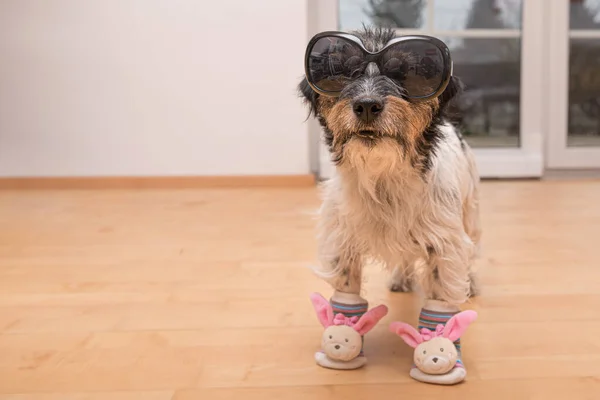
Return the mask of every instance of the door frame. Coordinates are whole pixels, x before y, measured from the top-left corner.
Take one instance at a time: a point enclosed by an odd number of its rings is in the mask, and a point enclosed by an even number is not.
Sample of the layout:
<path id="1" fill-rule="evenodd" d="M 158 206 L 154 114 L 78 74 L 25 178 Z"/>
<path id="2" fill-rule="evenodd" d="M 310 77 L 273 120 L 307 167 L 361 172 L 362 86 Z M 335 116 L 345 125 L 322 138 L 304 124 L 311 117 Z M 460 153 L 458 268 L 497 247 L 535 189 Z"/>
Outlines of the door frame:
<path id="1" fill-rule="evenodd" d="M 548 3 L 547 18 L 548 22 L 547 37 L 548 49 L 545 63 L 548 67 L 547 87 L 548 109 L 548 120 L 546 153 L 547 157 L 546 168 L 551 169 L 591 169 L 600 168 L 600 146 L 594 147 L 569 147 L 568 142 L 569 70 L 570 38 L 600 39 L 600 29 L 594 30 L 570 30 L 569 21 L 570 16 L 569 1 L 554 1 Z"/>
<path id="2" fill-rule="evenodd" d="M 547 0 L 523 0 L 522 13 L 522 25 L 519 36 L 521 41 L 520 143 L 520 147 L 506 148 L 472 148 L 481 178 L 534 178 L 542 176 L 544 169 L 543 133 L 546 127 L 544 123 L 544 103 L 540 101 L 540 90 L 544 83 L 544 61 L 544 26 Z M 317 7 L 308 36 L 314 35 L 318 31 L 339 30 L 338 11 L 338 0 L 308 0 L 309 6 Z M 472 31 L 462 31 L 444 32 L 444 36 L 477 37 L 486 38 L 506 37 L 506 31 L 478 30 Z M 331 176 L 334 168 L 329 159 L 327 148 L 321 143 L 318 149 L 319 168 L 318 177 L 325 179 Z M 314 124 L 309 127 L 311 135 L 320 135 L 320 129 Z M 414 33 L 415 30 L 399 30 L 400 33 Z M 433 15 L 431 6 L 428 15 Z M 435 36 L 442 36 L 435 32 Z M 427 30 L 419 32 L 427 33 Z"/>

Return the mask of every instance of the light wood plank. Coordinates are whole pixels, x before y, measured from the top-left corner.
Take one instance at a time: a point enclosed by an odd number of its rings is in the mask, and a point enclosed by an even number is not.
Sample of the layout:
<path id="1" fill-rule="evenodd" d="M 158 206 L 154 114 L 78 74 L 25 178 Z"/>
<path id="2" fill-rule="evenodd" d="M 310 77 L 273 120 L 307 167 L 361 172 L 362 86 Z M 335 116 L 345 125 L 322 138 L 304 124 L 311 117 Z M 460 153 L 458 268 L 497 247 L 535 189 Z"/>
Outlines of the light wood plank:
<path id="1" fill-rule="evenodd" d="M 423 385 L 418 383 L 360 384 L 305 386 L 260 388 L 211 388 L 182 390 L 177 392 L 172 400 L 193 400 L 200 399 L 223 400 L 235 400 L 239 399 L 250 400 L 278 399 L 293 400 L 320 399 L 371 399 L 396 398 L 409 399 L 416 398 L 424 400 L 437 400 L 441 398 L 451 400 L 475 399 L 496 400 L 516 399 L 523 400 L 571 399 L 584 400 L 597 400 L 598 381 L 594 379 L 579 378 L 581 379 L 559 379 L 551 380 L 537 379 L 518 380 L 509 382 L 503 381 L 474 381 L 458 387 L 448 388 L 430 385 Z"/>
<path id="2" fill-rule="evenodd" d="M 110 176 L 74 177 L 0 177 L 0 190 L 43 190 L 51 189 L 55 190 L 92 189 L 187 189 L 223 187 L 305 187 L 314 185 L 315 179 L 314 175 L 307 174 L 305 175 L 286 175 L 230 176 L 150 176 L 114 177 Z"/>
<path id="3" fill-rule="evenodd" d="M 169 391 L 165 392 L 122 392 L 70 393 L 48 394 L 44 393 L 36 394 L 24 394 L 0 395 L 0 400 L 103 400 L 107 399 L 118 400 L 171 400 L 173 397 L 173 393 Z"/>
<path id="4" fill-rule="evenodd" d="M 598 250 L 600 181 L 555 182 L 485 182 L 482 187 L 484 252 L 479 264 L 484 293 L 465 306 L 479 311 L 480 317 L 464 336 L 464 358 L 469 371 L 468 381 L 456 387 L 444 388 L 417 383 L 408 378 L 412 352 L 401 340 L 387 331 L 387 324 L 395 319 L 415 323 L 421 301 L 415 294 L 396 294 L 386 291 L 387 276 L 375 265 L 367 267 L 364 291 L 371 304 L 388 304 L 391 313 L 366 337 L 367 369 L 343 372 L 320 369 L 312 360 L 322 333 L 307 296 L 314 291 L 330 294 L 329 286 L 314 277 L 308 267 L 316 262 L 315 213 L 320 203 L 315 188 L 59 191 L 0 191 L 0 249 L 0 400 L 166 400 L 255 398 L 304 399 L 403 397 L 466 399 L 597 399 L 600 388 L 600 263 Z"/>

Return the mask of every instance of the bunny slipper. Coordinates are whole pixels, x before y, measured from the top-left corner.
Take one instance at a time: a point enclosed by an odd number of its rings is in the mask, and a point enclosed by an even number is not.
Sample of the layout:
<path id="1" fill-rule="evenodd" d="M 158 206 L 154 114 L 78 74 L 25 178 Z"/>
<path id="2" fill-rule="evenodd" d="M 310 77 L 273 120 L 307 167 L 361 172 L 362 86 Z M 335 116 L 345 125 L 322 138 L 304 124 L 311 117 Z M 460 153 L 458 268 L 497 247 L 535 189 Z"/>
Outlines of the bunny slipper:
<path id="1" fill-rule="evenodd" d="M 326 368 L 337 369 L 355 369 L 364 366 L 367 360 L 362 351 L 363 337 L 369 331 L 387 314 L 388 310 L 386 306 L 382 305 L 376 307 L 359 316 L 346 316 L 341 313 L 335 313 L 331 303 L 319 294 L 315 293 L 310 297 L 318 319 L 325 329 L 322 336 L 321 350 L 315 354 L 315 359 L 318 365 Z"/>
<path id="2" fill-rule="evenodd" d="M 414 364 L 409 375 L 416 380 L 429 383 L 448 385 L 459 383 L 466 378 L 466 370 L 461 362 L 460 346 L 455 344 L 468 327 L 477 317 L 477 312 L 469 310 L 457 313 L 448 320 L 445 325 L 439 323 L 434 330 L 422 328 L 420 332 L 410 325 L 402 322 L 393 322 L 390 326 L 390 330 L 400 336 L 406 344 L 415 349 L 413 358 Z"/>

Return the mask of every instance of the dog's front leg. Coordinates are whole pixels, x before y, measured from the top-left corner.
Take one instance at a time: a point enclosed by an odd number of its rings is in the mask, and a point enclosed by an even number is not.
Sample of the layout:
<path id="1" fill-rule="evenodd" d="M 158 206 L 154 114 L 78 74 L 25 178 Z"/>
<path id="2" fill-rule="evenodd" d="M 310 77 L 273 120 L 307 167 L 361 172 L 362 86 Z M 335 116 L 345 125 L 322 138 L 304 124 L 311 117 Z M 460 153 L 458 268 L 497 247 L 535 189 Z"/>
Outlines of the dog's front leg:
<path id="1" fill-rule="evenodd" d="M 358 244 L 353 240 L 345 220 L 338 215 L 338 206 L 328 198 L 322 206 L 321 215 L 318 226 L 318 255 L 321 266 L 314 270 L 317 276 L 329 283 L 334 291 L 334 298 L 339 297 L 350 299 L 354 302 L 367 302 L 360 295 L 362 279 L 362 255 Z"/>
<path id="2" fill-rule="evenodd" d="M 468 299 L 470 291 L 470 270 L 471 254 L 473 250 L 473 244 L 464 232 L 458 231 L 451 235 L 453 239 L 442 239 L 438 241 L 436 246 L 430 246 L 423 282 L 423 287 L 426 298 L 426 302 L 419 315 L 419 330 L 426 329 L 432 332 L 437 332 L 454 316 L 460 312 L 460 307 Z M 411 377 L 424 382 L 442 384 L 455 384 L 465 379 L 466 373 L 461 357 L 461 347 L 460 338 L 454 341 L 458 358 L 455 365 L 447 374 L 433 375 L 425 373 L 415 366 L 411 370 Z M 442 362 L 440 358 L 433 358 L 433 362 Z"/>
<path id="3" fill-rule="evenodd" d="M 430 251 L 427 263 L 424 282 L 425 296 L 430 300 L 443 302 L 455 310 L 459 310 L 461 305 L 465 303 L 469 296 L 470 290 L 470 261 L 467 255 L 468 251 L 464 246 L 458 243 L 450 243 L 439 249 Z"/>
<path id="4" fill-rule="evenodd" d="M 348 235 L 348 229 L 336 213 L 337 207 L 329 207 L 326 202 L 320 223 L 319 250 L 320 268 L 315 269 L 316 275 L 330 284 L 333 293 L 325 306 L 317 295 L 318 304 L 314 309 L 325 310 L 320 313 L 326 317 L 320 318 L 321 322 L 325 328 L 321 342 L 321 349 L 315 355 L 316 362 L 323 367 L 335 369 L 355 369 L 364 366 L 367 360 L 363 352 L 363 338 L 387 312 L 387 308 L 382 305 L 369 310 L 369 305 L 367 300 L 361 296 L 363 258 L 358 245 L 352 239 L 352 235 Z"/>
<path id="5" fill-rule="evenodd" d="M 364 366 L 367 360 L 362 351 L 363 341 L 362 335 L 356 340 L 351 339 L 355 334 L 350 330 L 346 329 L 345 333 L 332 330 L 335 324 L 339 324 L 340 328 L 335 329 L 341 330 L 343 326 L 350 327 L 366 314 L 368 310 L 368 301 L 360 295 L 362 276 L 362 264 L 359 256 L 348 251 L 331 252 L 331 248 L 321 251 L 321 267 L 314 272 L 332 287 L 333 293 L 329 300 L 330 320 L 323 324 L 326 329 L 322 336 L 321 349 L 315 355 L 316 362 L 322 367 L 336 369 L 355 369 Z M 331 254 L 338 254 L 332 258 Z"/>
<path id="6" fill-rule="evenodd" d="M 328 283 L 336 293 L 345 294 L 346 297 L 356 296 L 356 298 L 360 297 L 362 278 L 362 263 L 359 256 L 348 252 L 343 253 L 339 252 L 337 256 L 331 257 L 321 255 L 321 268 L 315 270 L 316 274 Z"/>

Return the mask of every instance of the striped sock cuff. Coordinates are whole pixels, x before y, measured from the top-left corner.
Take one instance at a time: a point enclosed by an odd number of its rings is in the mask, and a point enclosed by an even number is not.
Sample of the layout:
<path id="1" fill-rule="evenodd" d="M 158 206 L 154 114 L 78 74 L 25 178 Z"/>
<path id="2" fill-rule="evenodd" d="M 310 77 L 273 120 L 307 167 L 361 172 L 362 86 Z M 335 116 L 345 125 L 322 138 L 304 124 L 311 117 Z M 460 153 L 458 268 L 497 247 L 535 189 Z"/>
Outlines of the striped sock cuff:
<path id="1" fill-rule="evenodd" d="M 359 317 L 368 311 L 368 303 L 360 304 L 354 304 L 350 305 L 344 304 L 331 300 L 330 303 L 333 309 L 334 315 L 340 313 L 348 317 L 358 316 Z"/>
<path id="2" fill-rule="evenodd" d="M 440 312 L 422 309 L 419 316 L 419 329 L 426 328 L 431 330 L 435 330 L 436 326 L 439 324 L 445 325 L 448 320 L 458 312 Z"/>

